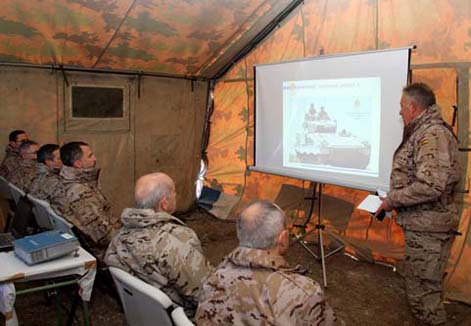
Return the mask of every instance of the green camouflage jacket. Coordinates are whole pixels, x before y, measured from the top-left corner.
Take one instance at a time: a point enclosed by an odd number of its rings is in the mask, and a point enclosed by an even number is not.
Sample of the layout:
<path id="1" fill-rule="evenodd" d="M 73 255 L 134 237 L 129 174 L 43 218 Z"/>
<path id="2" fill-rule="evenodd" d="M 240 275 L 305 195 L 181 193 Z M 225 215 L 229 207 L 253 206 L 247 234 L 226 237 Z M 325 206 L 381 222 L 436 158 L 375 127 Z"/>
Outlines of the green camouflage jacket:
<path id="1" fill-rule="evenodd" d="M 446 232 L 457 228 L 459 221 L 458 211 L 453 197 L 455 188 L 460 178 L 460 171 L 458 161 L 458 150 L 457 141 L 450 128 L 442 119 L 438 106 L 434 105 L 430 107 L 404 128 L 403 140 L 394 154 L 390 184 L 390 191 L 387 196 L 387 203 L 398 211 L 396 222 L 406 229 L 418 231 Z"/>
<path id="2" fill-rule="evenodd" d="M 196 321 L 198 325 L 294 325 L 334 325 L 338 324 L 334 313 L 325 300 L 321 287 L 313 280 L 299 274 L 300 267 L 290 268 L 283 257 L 263 250 L 239 247 L 229 254 L 203 286 L 203 291 L 196 315 Z"/>
<path id="3" fill-rule="evenodd" d="M 122 216 L 123 227 L 111 242 L 105 256 L 105 264 L 125 270 L 165 292 L 174 302 L 185 308 L 187 314 L 194 315 L 199 297 L 202 282 L 207 278 L 212 270 L 211 266 L 204 256 L 199 239 L 192 229 L 186 227 L 182 221 L 164 212 L 156 212 L 151 209 L 144 209 L 128 208 L 123 211 Z"/>

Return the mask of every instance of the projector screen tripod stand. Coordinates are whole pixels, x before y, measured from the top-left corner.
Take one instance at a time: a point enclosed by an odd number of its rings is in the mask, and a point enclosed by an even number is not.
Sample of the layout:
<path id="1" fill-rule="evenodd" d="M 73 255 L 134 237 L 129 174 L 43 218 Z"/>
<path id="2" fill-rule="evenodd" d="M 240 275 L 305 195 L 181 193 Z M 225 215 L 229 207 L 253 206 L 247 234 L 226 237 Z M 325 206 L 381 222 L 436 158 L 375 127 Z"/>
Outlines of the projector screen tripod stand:
<path id="1" fill-rule="evenodd" d="M 311 183 L 312 189 L 312 196 L 303 198 L 310 201 L 309 209 L 305 221 L 301 224 L 293 224 L 293 227 L 302 229 L 303 233 L 294 235 L 298 242 L 303 248 L 321 264 L 322 268 L 323 281 L 324 287 L 327 287 L 326 263 L 325 262 L 326 258 L 344 249 L 345 247 L 345 243 L 341 238 L 326 230 L 325 226 L 322 222 L 322 188 L 323 184 L 316 182 Z M 329 236 L 342 245 L 326 253 L 324 246 L 324 237 L 323 233 L 328 236 Z M 312 244 L 307 241 L 306 238 L 309 234 L 317 231 L 318 243 L 313 245 L 315 245 L 319 248 L 317 253 L 311 248 Z M 317 215 L 313 230 L 305 231 L 310 223 L 314 207 L 316 200 L 317 202 Z"/>

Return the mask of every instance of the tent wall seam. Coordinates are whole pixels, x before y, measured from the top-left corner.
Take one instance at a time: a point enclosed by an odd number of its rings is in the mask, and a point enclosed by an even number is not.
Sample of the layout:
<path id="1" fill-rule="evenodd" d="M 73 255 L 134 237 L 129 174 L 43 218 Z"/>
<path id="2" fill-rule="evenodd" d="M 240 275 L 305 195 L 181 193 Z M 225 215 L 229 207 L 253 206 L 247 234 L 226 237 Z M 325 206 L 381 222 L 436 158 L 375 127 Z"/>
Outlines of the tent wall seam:
<path id="1" fill-rule="evenodd" d="M 254 17 L 256 12 L 263 6 L 267 3 L 268 0 L 265 0 L 257 6 L 257 7 L 254 11 L 240 26 L 232 35 L 228 37 L 226 41 L 221 45 L 217 51 L 214 51 L 215 54 L 210 57 L 205 63 L 201 64 L 201 65 L 197 71 L 199 72 L 203 71 L 211 66 L 211 63 L 213 63 L 217 61 L 224 53 L 220 54 L 223 50 L 229 47 L 232 40 L 236 38 L 236 36 L 241 34 L 242 33 L 242 29 L 248 21 L 250 21 Z M 253 24 L 251 28 L 254 28 L 252 27 L 256 24 Z"/>
<path id="2" fill-rule="evenodd" d="M 92 67 L 96 67 L 96 66 L 110 46 L 113 41 L 120 30 L 121 27 L 125 21 L 127 19 L 130 12 L 136 4 L 137 0 L 133 0 L 132 4 L 130 6 L 111 37 L 104 48 L 102 50 Z"/>
<path id="3" fill-rule="evenodd" d="M 294 0 L 278 15 L 264 28 L 244 47 L 238 52 L 230 62 L 222 67 L 213 77 L 213 78 L 217 80 L 223 77 L 229 70 L 232 66 L 244 58 L 248 54 L 261 42 L 287 17 L 300 5 L 304 3 L 304 0 Z"/>

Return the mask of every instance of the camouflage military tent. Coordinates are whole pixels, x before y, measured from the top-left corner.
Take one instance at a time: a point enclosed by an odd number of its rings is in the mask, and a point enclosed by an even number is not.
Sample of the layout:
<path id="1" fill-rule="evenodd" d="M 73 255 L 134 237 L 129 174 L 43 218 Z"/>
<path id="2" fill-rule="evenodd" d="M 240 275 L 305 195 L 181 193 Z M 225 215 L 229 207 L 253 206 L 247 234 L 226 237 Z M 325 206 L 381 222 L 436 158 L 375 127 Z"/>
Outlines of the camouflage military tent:
<path id="1" fill-rule="evenodd" d="M 303 181 L 257 173 L 245 174 L 246 166 L 253 162 L 253 64 L 316 56 L 321 52 L 331 54 L 418 45 L 412 56 L 413 79 L 427 82 L 435 88 L 446 120 L 452 121 L 451 105 L 458 105 L 458 123 L 455 127 L 463 149 L 469 148 L 469 123 L 471 36 L 471 2 L 467 0 L 392 1 L 388 0 L 307 0 L 303 1 L 273 0 L 18 0 L 3 0 L 0 16 L 0 145 L 5 145 L 9 129 L 24 128 L 39 142 L 60 142 L 78 139 L 91 143 L 103 168 L 102 185 L 117 211 L 131 203 L 131 190 L 136 177 L 157 169 L 169 173 L 177 182 L 180 210 L 186 210 L 194 201 L 194 184 L 200 166 L 201 148 L 205 143 L 202 130 L 209 130 L 207 185 L 243 202 L 253 198 L 292 199 L 303 185 Z M 391 262 L 402 258 L 402 231 L 392 223 L 377 223 L 353 208 L 366 193 L 327 185 L 324 191 L 335 204 L 342 197 L 343 219 L 328 220 L 359 251 L 363 250 L 376 259 Z M 471 302 L 470 273 L 469 194 L 464 192 L 459 199 L 462 204 L 461 235 L 454 244 L 447 281 L 448 298 Z M 72 88 L 82 86 L 113 87 L 122 89 L 123 110 L 119 116 L 97 116 L 93 118 L 76 115 L 72 109 Z M 469 171 L 467 152 L 463 152 L 462 162 Z"/>

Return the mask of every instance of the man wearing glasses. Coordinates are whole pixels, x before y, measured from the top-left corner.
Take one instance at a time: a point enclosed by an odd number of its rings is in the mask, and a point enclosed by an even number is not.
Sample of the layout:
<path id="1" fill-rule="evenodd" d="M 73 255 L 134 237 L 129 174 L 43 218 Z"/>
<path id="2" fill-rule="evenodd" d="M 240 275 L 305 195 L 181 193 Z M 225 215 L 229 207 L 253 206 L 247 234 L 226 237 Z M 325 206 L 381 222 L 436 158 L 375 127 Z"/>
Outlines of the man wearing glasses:
<path id="1" fill-rule="evenodd" d="M 32 181 L 37 174 L 37 152 L 39 149 L 39 144 L 35 142 L 30 140 L 25 140 L 20 146 L 18 151 L 20 156 L 16 169 L 10 172 L 9 177 L 9 181 L 27 193 L 30 192 Z"/>
<path id="2" fill-rule="evenodd" d="M 9 135 L 9 143 L 5 150 L 5 156 L 0 166 L 0 175 L 6 179 L 8 179 L 11 172 L 17 168 L 18 163 L 20 159 L 20 156 L 18 151 L 21 144 L 29 139 L 28 134 L 23 130 L 13 130 Z"/>

